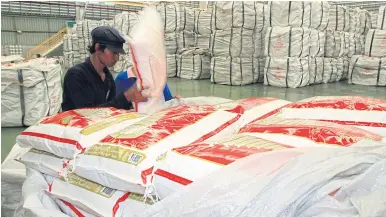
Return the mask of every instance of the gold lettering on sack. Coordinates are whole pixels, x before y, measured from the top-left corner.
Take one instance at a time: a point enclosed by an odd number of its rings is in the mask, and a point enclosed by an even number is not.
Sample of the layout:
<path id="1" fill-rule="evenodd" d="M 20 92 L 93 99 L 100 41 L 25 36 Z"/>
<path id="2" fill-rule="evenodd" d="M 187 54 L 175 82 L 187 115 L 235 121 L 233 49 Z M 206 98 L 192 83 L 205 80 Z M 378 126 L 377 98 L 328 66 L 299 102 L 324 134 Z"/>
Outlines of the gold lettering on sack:
<path id="1" fill-rule="evenodd" d="M 99 122 L 95 124 L 90 125 L 84 128 L 81 132 L 82 135 L 89 135 L 96 132 L 104 129 L 110 126 L 126 121 L 134 119 L 141 117 L 139 114 L 135 113 L 126 113 L 128 114 L 123 114 L 108 118 Z"/>
<path id="2" fill-rule="evenodd" d="M 106 187 L 81 177 L 73 173 L 69 173 L 67 176 L 68 183 L 84 189 L 97 194 L 99 195 L 107 198 L 111 198 L 112 196 L 116 191 L 116 190 Z"/>
<path id="3" fill-rule="evenodd" d="M 114 144 L 111 145 L 106 143 L 99 143 L 101 144 L 96 144 L 89 148 L 85 153 L 85 154 L 95 156 L 97 156 L 114 160 L 130 164 L 137 166 L 138 165 L 145 159 L 146 159 L 146 155 L 140 152 L 128 149 L 128 148 Z"/>
<path id="4" fill-rule="evenodd" d="M 215 143 L 220 144 L 222 144 L 226 146 L 235 146 L 239 147 L 256 148 L 268 149 L 277 150 L 286 149 L 287 147 L 281 145 L 267 140 L 262 139 L 247 135 L 235 135 L 233 137 L 221 140 Z"/>
<path id="5" fill-rule="evenodd" d="M 129 197 L 127 198 L 141 202 L 145 201 L 144 200 L 144 199 L 143 195 L 135 193 L 130 193 Z M 153 205 L 153 201 L 149 198 L 146 198 L 146 199 L 145 203 L 151 205 Z"/>
<path id="6" fill-rule="evenodd" d="M 97 109 L 81 109 L 73 110 L 80 115 L 89 119 L 96 119 L 106 117 L 106 118 L 111 116 L 111 114 L 115 111 L 113 111 L 109 108 L 101 108 Z"/>

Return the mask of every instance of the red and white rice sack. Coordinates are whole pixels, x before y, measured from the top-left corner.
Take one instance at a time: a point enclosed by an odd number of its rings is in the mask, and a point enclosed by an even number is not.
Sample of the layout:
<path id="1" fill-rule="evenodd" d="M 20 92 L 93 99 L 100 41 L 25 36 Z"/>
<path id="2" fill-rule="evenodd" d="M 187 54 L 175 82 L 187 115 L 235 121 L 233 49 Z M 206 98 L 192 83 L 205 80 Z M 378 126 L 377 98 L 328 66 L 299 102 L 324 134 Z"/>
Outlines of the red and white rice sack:
<path id="1" fill-rule="evenodd" d="M 330 96 L 322 97 L 316 97 L 310 98 L 291 104 L 285 108 L 284 107 L 278 116 L 284 118 L 312 119 L 337 123 L 344 125 L 353 126 L 370 131 L 379 135 L 386 136 L 386 100 L 356 96 Z"/>
<path id="2" fill-rule="evenodd" d="M 238 135 L 236 134 L 224 139 L 211 142 L 207 142 L 197 143 L 174 149 L 163 156 L 162 160 L 157 164 L 157 168 L 154 179 L 154 185 L 160 197 L 164 198 L 179 190 L 183 187 L 205 176 L 210 173 L 244 157 L 257 153 L 284 149 L 290 147 L 262 139 L 247 135 Z"/>
<path id="3" fill-rule="evenodd" d="M 83 177 L 111 188 L 138 193 L 144 193 L 145 187 L 151 183 L 149 179 L 153 171 L 153 167 L 158 157 L 167 151 L 177 147 L 187 145 L 199 140 L 204 140 L 212 136 L 236 122 L 244 111 L 242 107 L 234 104 L 225 104 L 212 106 L 208 105 L 194 106 L 184 105 L 170 108 L 149 116 L 141 121 L 124 129 L 111 134 L 107 136 L 94 145 L 87 149 L 84 154 L 79 154 L 71 164 L 74 172 Z"/>
<path id="4" fill-rule="evenodd" d="M 152 204 L 148 199 L 145 204 L 143 197 L 144 196 L 128 192 L 124 192 L 103 186 L 78 176 L 75 174 L 71 173 L 66 176 L 67 182 L 60 179 L 54 179 L 51 177 L 46 177 L 49 184 L 49 188 L 47 191 L 51 197 L 63 200 L 93 215 L 105 217 L 110 216 L 121 216 L 120 213 L 124 203 L 132 209 L 134 213 L 144 210 Z"/>
<path id="5" fill-rule="evenodd" d="M 88 147 L 94 144 L 109 134 L 124 128 L 140 120 L 144 116 L 125 110 L 121 110 L 113 108 L 86 108 L 63 112 L 56 115 L 44 118 L 39 123 L 28 128 L 17 137 L 18 144 L 22 147 L 30 147 L 52 153 L 58 156 L 71 159 L 78 153 L 82 152 Z"/>
<path id="6" fill-rule="evenodd" d="M 56 203 L 62 211 L 63 212 L 67 215 L 71 217 L 95 217 L 95 215 L 93 215 L 87 212 L 82 210 L 70 203 L 66 201 L 58 199 L 55 200 Z"/>
<path id="7" fill-rule="evenodd" d="M 239 133 L 253 136 L 289 146 L 298 147 L 318 147 L 322 146 L 327 147 L 342 146 L 346 147 L 365 139 L 377 141 L 385 141 L 384 137 L 368 131 L 354 127 L 341 125 L 336 123 L 332 123 L 321 121 L 297 119 L 287 119 L 275 117 L 271 117 L 266 119 L 256 121 L 247 125 L 240 130 Z"/>
<path id="8" fill-rule="evenodd" d="M 65 165 L 68 160 L 59 157 L 51 153 L 35 149 L 30 149 L 30 150 L 22 155 L 22 156 L 17 158 L 16 160 L 24 164 L 26 167 L 34 169 L 44 174 L 46 174 L 52 176 L 58 177 L 62 176 L 64 171 Z"/>

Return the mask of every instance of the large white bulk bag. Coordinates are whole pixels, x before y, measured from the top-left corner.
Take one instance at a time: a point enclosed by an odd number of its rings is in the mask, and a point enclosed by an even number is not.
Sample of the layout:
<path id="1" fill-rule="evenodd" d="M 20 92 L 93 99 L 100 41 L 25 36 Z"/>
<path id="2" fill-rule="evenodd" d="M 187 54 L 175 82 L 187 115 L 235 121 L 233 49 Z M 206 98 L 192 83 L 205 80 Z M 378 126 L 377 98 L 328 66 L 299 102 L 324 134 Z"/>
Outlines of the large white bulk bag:
<path id="1" fill-rule="evenodd" d="M 285 27 L 289 26 L 294 27 L 310 27 L 311 23 L 311 2 L 303 1 L 272 1 L 268 3 L 269 7 L 269 14 L 268 18 L 269 22 L 269 26 L 274 27 Z"/>
<path id="2" fill-rule="evenodd" d="M 1 111 L 2 116 L 1 121 L 3 127 L 18 126 L 28 126 L 36 124 L 40 119 L 46 116 L 55 114 L 60 110 L 62 100 L 61 73 L 61 67 L 59 63 L 53 63 L 44 58 L 28 60 L 27 62 L 2 65 L 1 70 L 1 84 L 2 88 Z"/>
<path id="3" fill-rule="evenodd" d="M 262 29 L 262 26 L 264 26 L 264 16 L 262 16 L 264 13 L 264 6 L 263 4 L 251 1 L 219 1 L 215 3 L 212 9 L 212 30 L 223 30 L 231 28 L 238 28 L 242 27 L 249 30 Z"/>
<path id="4" fill-rule="evenodd" d="M 366 36 L 365 49 L 365 54 L 363 54 L 367 56 L 380 57 L 385 57 L 386 55 L 386 30 L 384 30 L 370 29 L 367 34 Z"/>
<path id="5" fill-rule="evenodd" d="M 277 57 L 306 57 L 309 55 L 310 47 L 310 29 L 306 28 L 278 27 L 270 27 L 267 31 L 265 38 L 265 52 L 264 52 L 266 56 Z"/>
<path id="6" fill-rule="evenodd" d="M 168 77 L 176 77 L 177 75 L 177 55 L 175 54 L 167 54 L 167 69 Z"/>
<path id="7" fill-rule="evenodd" d="M 74 155 L 83 151 L 109 134 L 121 129 L 142 119 L 143 119 L 143 116 L 124 110 L 120 110 L 113 108 L 86 108 L 84 109 L 79 109 L 63 112 L 56 115 L 44 118 L 39 123 L 28 128 L 19 135 L 16 139 L 21 147 L 30 147 L 52 153 L 58 156 L 70 159 L 74 157 Z"/>
<path id="8" fill-rule="evenodd" d="M 134 77 L 138 78 L 137 88 L 149 96 L 148 101 L 146 102 L 133 103 L 133 106 L 136 111 L 143 113 L 152 113 L 162 108 L 162 105 L 165 101 L 163 93 L 167 77 L 166 56 L 164 48 L 164 32 L 162 26 L 162 21 L 154 7 L 145 7 L 139 17 L 138 21 L 131 31 L 131 36 L 129 40 L 133 65 L 137 69 L 132 71 L 137 75 Z M 145 84 L 149 84 L 150 88 L 145 90 L 144 87 Z"/>
<path id="9" fill-rule="evenodd" d="M 215 135 L 223 130 L 233 130 L 227 126 L 237 127 L 237 125 L 231 125 L 239 120 L 240 116 L 244 111 L 243 107 L 236 104 L 226 105 L 222 106 L 221 104 L 216 106 L 204 105 L 193 106 L 185 105 L 170 108 L 154 114 L 133 125 L 109 135 L 88 149 L 83 154 L 79 154 L 70 164 L 74 172 L 80 176 L 110 188 L 139 193 L 145 193 L 145 189 L 150 186 L 152 180 L 151 176 L 154 167 L 158 158 L 168 150 L 198 141 L 203 141 Z M 122 153 L 117 155 L 113 153 Z"/>
<path id="10" fill-rule="evenodd" d="M 283 108 L 278 117 L 288 118 L 309 119 L 333 122 L 344 125 L 353 126 L 366 130 L 379 135 L 386 136 L 386 100 L 356 96 L 320 96 L 302 100 L 298 102 L 288 105 L 287 108 Z"/>
<path id="11" fill-rule="evenodd" d="M 185 8 L 180 8 L 180 24 L 178 29 L 181 31 L 195 32 L 196 18 L 196 13 L 199 12 L 195 9 L 187 7 L 183 7 Z"/>
<path id="12" fill-rule="evenodd" d="M 281 58 L 267 57 L 264 73 L 264 85 L 267 85 L 281 87 L 289 87 L 294 88 L 308 86 L 310 77 L 309 74 L 309 67 L 307 58 L 297 58 L 293 57 L 289 58 Z"/>
<path id="13" fill-rule="evenodd" d="M 352 84 L 368 85 L 375 86 L 386 86 L 386 58 L 382 58 L 362 56 L 353 56 L 351 60 L 350 68 L 349 73 L 349 83 Z"/>
<path id="14" fill-rule="evenodd" d="M 325 45 L 326 39 L 325 32 L 319 31 L 315 29 L 310 29 L 310 36 L 309 34 L 310 45 L 309 56 L 312 57 L 324 57 L 325 53 Z"/>
<path id="15" fill-rule="evenodd" d="M 154 179 L 154 185 L 161 199 L 167 197 L 173 193 L 181 190 L 184 186 L 188 185 L 197 180 L 235 161 L 253 154 L 285 149 L 291 146 L 284 145 L 247 135 L 241 135 L 235 134 L 230 137 L 211 142 L 207 142 L 197 143 L 174 149 L 168 152 L 162 160 L 158 164 Z"/>
<path id="16" fill-rule="evenodd" d="M 71 34 L 71 46 L 72 44 L 71 50 L 74 51 L 79 51 L 78 35 L 77 34 L 73 34 L 72 36 Z"/>
<path id="17" fill-rule="evenodd" d="M 166 33 L 165 36 L 165 46 L 166 54 L 175 54 L 177 53 L 178 43 L 178 39 L 177 34 L 173 32 L 174 33 Z"/>
<path id="18" fill-rule="evenodd" d="M 265 59 L 261 58 L 257 58 L 245 57 L 243 58 L 227 56 L 219 56 L 217 57 L 212 57 L 211 64 L 211 82 L 219 84 L 232 85 L 243 85 L 256 83 L 264 74 L 262 68 L 265 63 Z"/>
<path id="19" fill-rule="evenodd" d="M 72 42 L 71 38 L 72 39 L 71 35 L 66 34 L 66 35 L 63 36 L 63 51 L 65 52 L 72 51 Z"/>
<path id="20" fill-rule="evenodd" d="M 221 56 L 244 57 L 251 57 L 253 56 L 258 57 L 262 56 L 262 50 L 263 50 L 261 41 L 262 39 L 262 33 L 253 31 L 254 30 L 249 30 L 241 28 L 233 28 L 225 30 L 218 30 L 214 31 L 212 38 L 211 47 L 211 52 L 213 56 Z"/>
<path id="21" fill-rule="evenodd" d="M 323 76 L 325 71 L 324 66 L 324 59 L 323 57 L 319 57 L 311 58 L 311 57 L 308 59 L 309 63 L 309 67 L 310 75 L 309 73 L 310 79 L 309 84 L 321 84 L 323 80 Z"/>
<path id="22" fill-rule="evenodd" d="M 144 201 L 143 196 L 133 193 L 120 191 L 110 188 L 101 185 L 78 176 L 72 173 L 69 173 L 64 180 L 47 177 L 49 188 L 45 190 L 52 198 L 64 200 L 95 216 L 121 216 L 123 206 L 130 206 L 133 213 L 140 212 L 151 206 L 152 202 L 150 199 Z"/>
<path id="23" fill-rule="evenodd" d="M 177 44 L 178 42 L 178 53 L 181 52 L 187 48 L 189 49 L 192 48 L 210 49 L 210 44 L 212 39 L 210 34 L 204 35 L 198 34 L 194 32 L 183 31 L 178 34 L 178 39 Z"/>
<path id="24" fill-rule="evenodd" d="M 250 135 L 288 146 L 303 147 L 313 147 L 324 146 L 337 147 L 342 146 L 347 147 L 364 140 L 386 141 L 385 137 L 375 134 L 365 130 L 350 126 L 346 126 L 335 123 L 325 122 L 326 121 L 306 120 L 303 118 L 282 118 L 282 114 L 284 109 L 277 115 L 280 117 L 271 117 L 253 122 L 242 128 L 239 132 L 241 134 Z"/>
<path id="25" fill-rule="evenodd" d="M 336 4 L 335 5 L 330 7 L 329 13 L 329 17 L 327 29 L 337 31 L 343 31 L 348 32 L 350 29 L 350 19 L 351 15 L 346 7 Z"/>
<path id="26" fill-rule="evenodd" d="M 384 6 L 379 7 L 378 17 L 377 22 L 377 29 L 385 30 L 386 28 L 386 5 Z"/>
<path id="27" fill-rule="evenodd" d="M 311 27 L 320 31 L 324 31 L 327 27 L 329 14 L 330 6 L 327 1 L 311 1 Z"/>
<path id="28" fill-rule="evenodd" d="M 121 33 L 125 35 L 128 35 L 129 31 L 129 26 L 128 28 L 129 20 L 129 12 L 126 11 L 122 11 L 124 12 L 118 14 L 114 16 L 113 23 L 113 27 L 119 31 Z"/>
<path id="29" fill-rule="evenodd" d="M 203 35 L 209 35 L 212 33 L 211 24 L 212 19 L 212 15 L 211 11 L 205 10 L 198 10 L 195 15 L 196 15 L 195 20 L 196 20 L 195 25 L 195 29 L 194 27 L 195 33 Z"/>
<path id="30" fill-rule="evenodd" d="M 350 63 L 348 59 L 344 58 L 324 58 L 324 64 L 323 81 L 321 82 L 326 83 L 337 82 L 341 80 L 346 79 L 348 74 L 349 68 Z"/>
<path id="31" fill-rule="evenodd" d="M 352 20 L 350 21 L 351 25 L 351 27 L 350 31 L 355 33 L 358 34 L 366 34 L 369 29 L 371 29 L 372 25 L 372 22 L 370 14 L 367 10 L 359 9 L 360 8 L 356 8 L 351 12 L 352 16 Z"/>
<path id="32" fill-rule="evenodd" d="M 344 33 L 349 37 L 348 42 L 348 44 L 346 39 L 346 48 L 348 48 L 348 52 L 346 56 L 351 57 L 355 55 L 360 55 L 364 54 L 365 50 L 365 38 L 363 35 L 359 35 L 352 33 Z"/>
<path id="33" fill-rule="evenodd" d="M 325 33 L 326 38 L 325 43 L 325 57 L 341 57 L 345 55 L 347 55 L 346 43 L 345 39 L 345 33 L 343 32 L 335 31 L 331 30 L 327 30 Z"/>
<path id="34" fill-rule="evenodd" d="M 168 4 L 162 3 L 157 6 L 157 10 L 159 13 L 163 21 L 163 24 L 164 32 L 168 33 L 175 32 L 177 31 L 180 25 L 180 6 L 179 8 L 178 4 Z"/>
<path id="35" fill-rule="evenodd" d="M 201 79 L 209 79 L 211 75 L 210 73 L 211 59 L 209 52 L 207 50 L 201 49 L 197 48 L 199 49 L 193 49 L 182 51 L 178 57 L 177 66 L 178 66 L 177 71 L 177 76 L 181 78 L 196 80 Z"/>

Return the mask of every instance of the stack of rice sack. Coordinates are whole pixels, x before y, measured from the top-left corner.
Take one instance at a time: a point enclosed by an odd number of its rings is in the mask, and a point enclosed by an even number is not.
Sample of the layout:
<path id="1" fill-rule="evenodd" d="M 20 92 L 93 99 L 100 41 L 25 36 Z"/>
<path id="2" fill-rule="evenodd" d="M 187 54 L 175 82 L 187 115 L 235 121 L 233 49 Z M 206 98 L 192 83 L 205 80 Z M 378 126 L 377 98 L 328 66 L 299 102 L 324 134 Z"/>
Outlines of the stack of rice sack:
<path id="1" fill-rule="evenodd" d="M 212 56 L 211 63 L 211 80 L 213 83 L 229 85 L 241 85 L 252 84 L 263 80 L 263 69 L 265 62 L 263 50 L 264 44 L 263 40 L 265 29 L 265 18 L 263 15 L 267 9 L 265 4 L 247 1 L 219 1 L 214 3 L 212 10 L 212 20 L 211 24 L 212 30 L 212 34 L 210 48 Z"/>
<path id="2" fill-rule="evenodd" d="M 330 67 L 336 71 L 334 72 L 325 72 L 323 76 L 323 83 L 333 82 L 348 78 L 347 77 L 350 65 L 350 58 L 355 55 L 362 55 L 364 52 L 364 35 L 368 32 L 371 27 L 371 21 L 370 14 L 365 10 L 357 8 L 349 11 L 348 9 L 340 5 L 333 5 L 330 10 L 329 17 L 328 29 L 326 32 L 326 53 L 325 58 L 327 62 L 331 63 Z"/>
<path id="3" fill-rule="evenodd" d="M 296 103 L 283 104 L 282 108 L 259 117 L 249 118 L 240 124 L 240 128 L 235 134 L 210 140 L 198 142 L 173 149 L 159 159 L 154 178 L 154 185 L 162 199 L 183 189 L 183 187 L 209 175 L 213 172 L 244 157 L 258 153 L 278 151 L 291 148 L 305 148 L 326 147 L 330 148 L 351 146 L 355 143 L 367 140 L 386 142 L 386 122 L 378 118 L 385 119 L 386 101 L 360 97 L 327 97 L 309 99 Z M 263 111 L 262 107 L 276 101 L 263 103 L 260 107 L 255 107 L 250 110 Z M 275 161 L 269 161 L 270 166 L 280 161 L 278 157 Z M 366 123 L 372 123 L 372 127 L 366 127 Z M 318 114 L 327 114 L 323 118 Z M 263 162 L 262 167 L 267 166 Z"/>
<path id="4" fill-rule="evenodd" d="M 386 86 L 386 65 L 385 61 L 386 53 L 385 48 L 386 50 L 386 30 L 384 30 L 385 7 L 380 7 L 378 17 L 377 29 L 371 29 L 367 32 L 365 42 L 365 50 L 364 55 L 356 55 L 351 58 L 351 61 L 348 79 L 350 84 L 354 84 L 374 86 Z"/>
<path id="5" fill-rule="evenodd" d="M 37 123 L 42 118 L 48 115 L 53 115 L 60 111 L 62 100 L 62 88 L 61 84 L 62 70 L 58 60 L 53 58 L 39 58 L 21 62 L 2 64 L 1 67 L 1 86 L 2 90 L 1 109 L 1 123 L 3 127 L 31 126 Z"/>
<path id="6" fill-rule="evenodd" d="M 209 50 L 210 46 L 211 32 L 210 24 L 212 16 L 211 11 L 195 9 L 185 7 L 180 10 L 180 25 L 178 37 L 177 73 L 177 77 L 188 79 L 210 79 L 210 62 L 211 54 Z"/>
<path id="7" fill-rule="evenodd" d="M 267 17 L 269 27 L 265 37 L 265 48 L 264 52 L 267 57 L 264 73 L 264 84 L 279 87 L 289 87 L 293 88 L 302 87 L 315 83 L 320 80 L 317 75 L 319 71 L 324 71 L 323 66 L 323 58 L 325 54 L 325 32 L 322 32 L 326 29 L 328 22 L 328 13 L 330 5 L 326 2 L 319 2 L 315 1 L 309 2 L 269 2 L 269 7 Z"/>
<path id="8" fill-rule="evenodd" d="M 164 22 L 165 40 L 165 47 L 167 62 L 167 67 L 168 77 L 177 77 L 177 65 L 178 43 L 178 34 L 180 31 L 180 15 L 182 8 L 180 8 L 178 4 L 171 4 L 161 3 L 156 7 L 159 13 Z"/>

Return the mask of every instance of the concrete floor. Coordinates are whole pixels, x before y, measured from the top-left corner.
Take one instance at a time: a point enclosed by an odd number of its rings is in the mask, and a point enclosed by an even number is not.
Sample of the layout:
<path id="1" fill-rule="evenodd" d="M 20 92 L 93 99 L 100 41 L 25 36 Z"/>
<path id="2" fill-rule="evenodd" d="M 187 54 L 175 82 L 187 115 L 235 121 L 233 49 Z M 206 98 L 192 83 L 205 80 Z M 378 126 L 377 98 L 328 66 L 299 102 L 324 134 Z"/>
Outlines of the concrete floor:
<path id="1" fill-rule="evenodd" d="M 262 84 L 258 84 L 243 86 L 229 86 L 213 84 L 208 80 L 196 81 L 187 80 L 176 78 L 170 78 L 168 81 L 169 88 L 174 95 L 178 94 L 183 97 L 206 96 L 213 96 L 234 99 L 240 99 L 250 97 L 273 97 L 292 101 L 296 101 L 315 96 L 325 96 L 334 95 L 338 96 L 343 95 L 355 95 L 386 99 L 386 87 L 372 87 L 356 85 L 349 85 L 346 81 L 335 83 L 316 85 L 295 89 L 280 88 L 268 86 L 263 86 Z M 7 156 L 12 147 L 15 143 L 15 138 L 25 128 L 1 128 L 1 162 Z"/>

